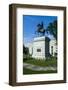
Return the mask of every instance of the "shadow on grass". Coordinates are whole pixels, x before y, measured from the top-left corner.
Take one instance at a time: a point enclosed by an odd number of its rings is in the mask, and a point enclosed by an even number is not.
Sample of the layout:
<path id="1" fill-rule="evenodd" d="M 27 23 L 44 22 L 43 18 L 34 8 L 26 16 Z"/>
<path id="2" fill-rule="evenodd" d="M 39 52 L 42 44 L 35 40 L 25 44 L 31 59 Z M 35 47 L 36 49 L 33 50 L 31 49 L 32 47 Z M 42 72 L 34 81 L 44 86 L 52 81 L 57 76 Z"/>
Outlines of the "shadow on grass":
<path id="1" fill-rule="evenodd" d="M 53 73 L 57 73 L 57 70 L 53 71 L 53 70 L 41 71 L 35 71 L 28 69 L 23 68 L 23 73 L 24 75 L 37 74 L 44 74 L 51 73 L 49 74 Z"/>

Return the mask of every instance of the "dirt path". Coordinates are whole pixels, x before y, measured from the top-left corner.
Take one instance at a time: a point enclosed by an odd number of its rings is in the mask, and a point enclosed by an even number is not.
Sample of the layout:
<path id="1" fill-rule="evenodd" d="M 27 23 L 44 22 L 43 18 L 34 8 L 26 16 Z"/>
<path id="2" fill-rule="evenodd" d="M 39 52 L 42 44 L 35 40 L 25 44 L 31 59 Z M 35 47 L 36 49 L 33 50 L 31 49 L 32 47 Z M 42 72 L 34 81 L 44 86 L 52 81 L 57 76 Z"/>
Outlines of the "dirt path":
<path id="1" fill-rule="evenodd" d="M 54 71 L 58 69 L 56 67 L 48 66 L 50 67 L 45 66 L 47 67 L 38 66 L 26 63 L 24 63 L 23 66 L 24 68 L 29 69 L 36 71 L 42 71 L 53 70 Z"/>

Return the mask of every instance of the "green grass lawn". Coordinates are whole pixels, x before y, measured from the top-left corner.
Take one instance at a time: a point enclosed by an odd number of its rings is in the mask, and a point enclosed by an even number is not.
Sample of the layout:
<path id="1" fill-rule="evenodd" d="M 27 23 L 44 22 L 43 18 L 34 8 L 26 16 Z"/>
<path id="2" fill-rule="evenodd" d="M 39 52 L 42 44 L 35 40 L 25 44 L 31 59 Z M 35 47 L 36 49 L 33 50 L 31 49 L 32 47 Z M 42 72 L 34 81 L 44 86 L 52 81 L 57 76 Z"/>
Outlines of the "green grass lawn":
<path id="1" fill-rule="evenodd" d="M 57 67 L 57 59 L 56 58 L 52 58 L 44 60 L 39 59 L 39 60 L 32 58 L 34 59 L 28 59 L 24 61 L 24 62 L 35 65 L 40 66 L 44 66 L 42 67 L 49 66 Z"/>
<path id="2" fill-rule="evenodd" d="M 52 57 L 49 59 L 44 60 L 40 59 L 39 60 L 32 58 L 25 58 L 25 60 L 23 60 L 23 62 L 35 65 L 44 67 L 48 66 L 57 67 L 57 59 L 53 57 Z M 37 74 L 50 73 L 57 73 L 57 70 L 53 71 L 54 70 L 42 71 L 36 71 L 24 68 L 23 69 L 23 73 L 24 75 L 31 74 Z"/>
<path id="3" fill-rule="evenodd" d="M 35 74 L 42 74 L 51 73 L 49 74 L 53 73 L 57 73 L 57 70 L 55 71 L 50 70 L 46 71 L 35 71 L 28 69 L 23 68 L 23 73 L 24 75 Z"/>

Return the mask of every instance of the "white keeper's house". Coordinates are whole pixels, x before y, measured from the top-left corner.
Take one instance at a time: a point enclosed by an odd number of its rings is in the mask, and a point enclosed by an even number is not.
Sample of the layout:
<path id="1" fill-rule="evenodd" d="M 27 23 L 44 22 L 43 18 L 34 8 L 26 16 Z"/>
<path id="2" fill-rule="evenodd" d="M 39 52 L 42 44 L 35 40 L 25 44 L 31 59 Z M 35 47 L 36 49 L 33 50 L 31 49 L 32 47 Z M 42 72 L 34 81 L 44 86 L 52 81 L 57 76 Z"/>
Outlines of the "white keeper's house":
<path id="1" fill-rule="evenodd" d="M 29 54 L 34 58 L 41 59 L 45 59 L 50 57 L 51 56 L 57 56 L 57 44 L 56 39 L 52 38 L 54 39 L 50 39 L 47 37 L 44 36 L 40 37 L 36 37 L 34 38 L 32 43 L 30 43 L 28 47 L 29 49 Z"/>

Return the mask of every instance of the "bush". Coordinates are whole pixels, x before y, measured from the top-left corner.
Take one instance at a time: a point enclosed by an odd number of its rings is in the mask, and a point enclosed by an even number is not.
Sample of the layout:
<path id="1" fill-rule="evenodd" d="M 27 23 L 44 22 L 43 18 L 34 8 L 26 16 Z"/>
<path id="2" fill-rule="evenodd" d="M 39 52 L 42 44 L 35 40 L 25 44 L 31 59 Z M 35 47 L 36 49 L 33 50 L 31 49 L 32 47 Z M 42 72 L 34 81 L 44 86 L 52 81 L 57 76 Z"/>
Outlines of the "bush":
<path id="1" fill-rule="evenodd" d="M 24 53 L 23 58 L 23 60 L 24 62 L 28 60 L 32 60 L 33 58 L 29 55 L 25 55 Z"/>

